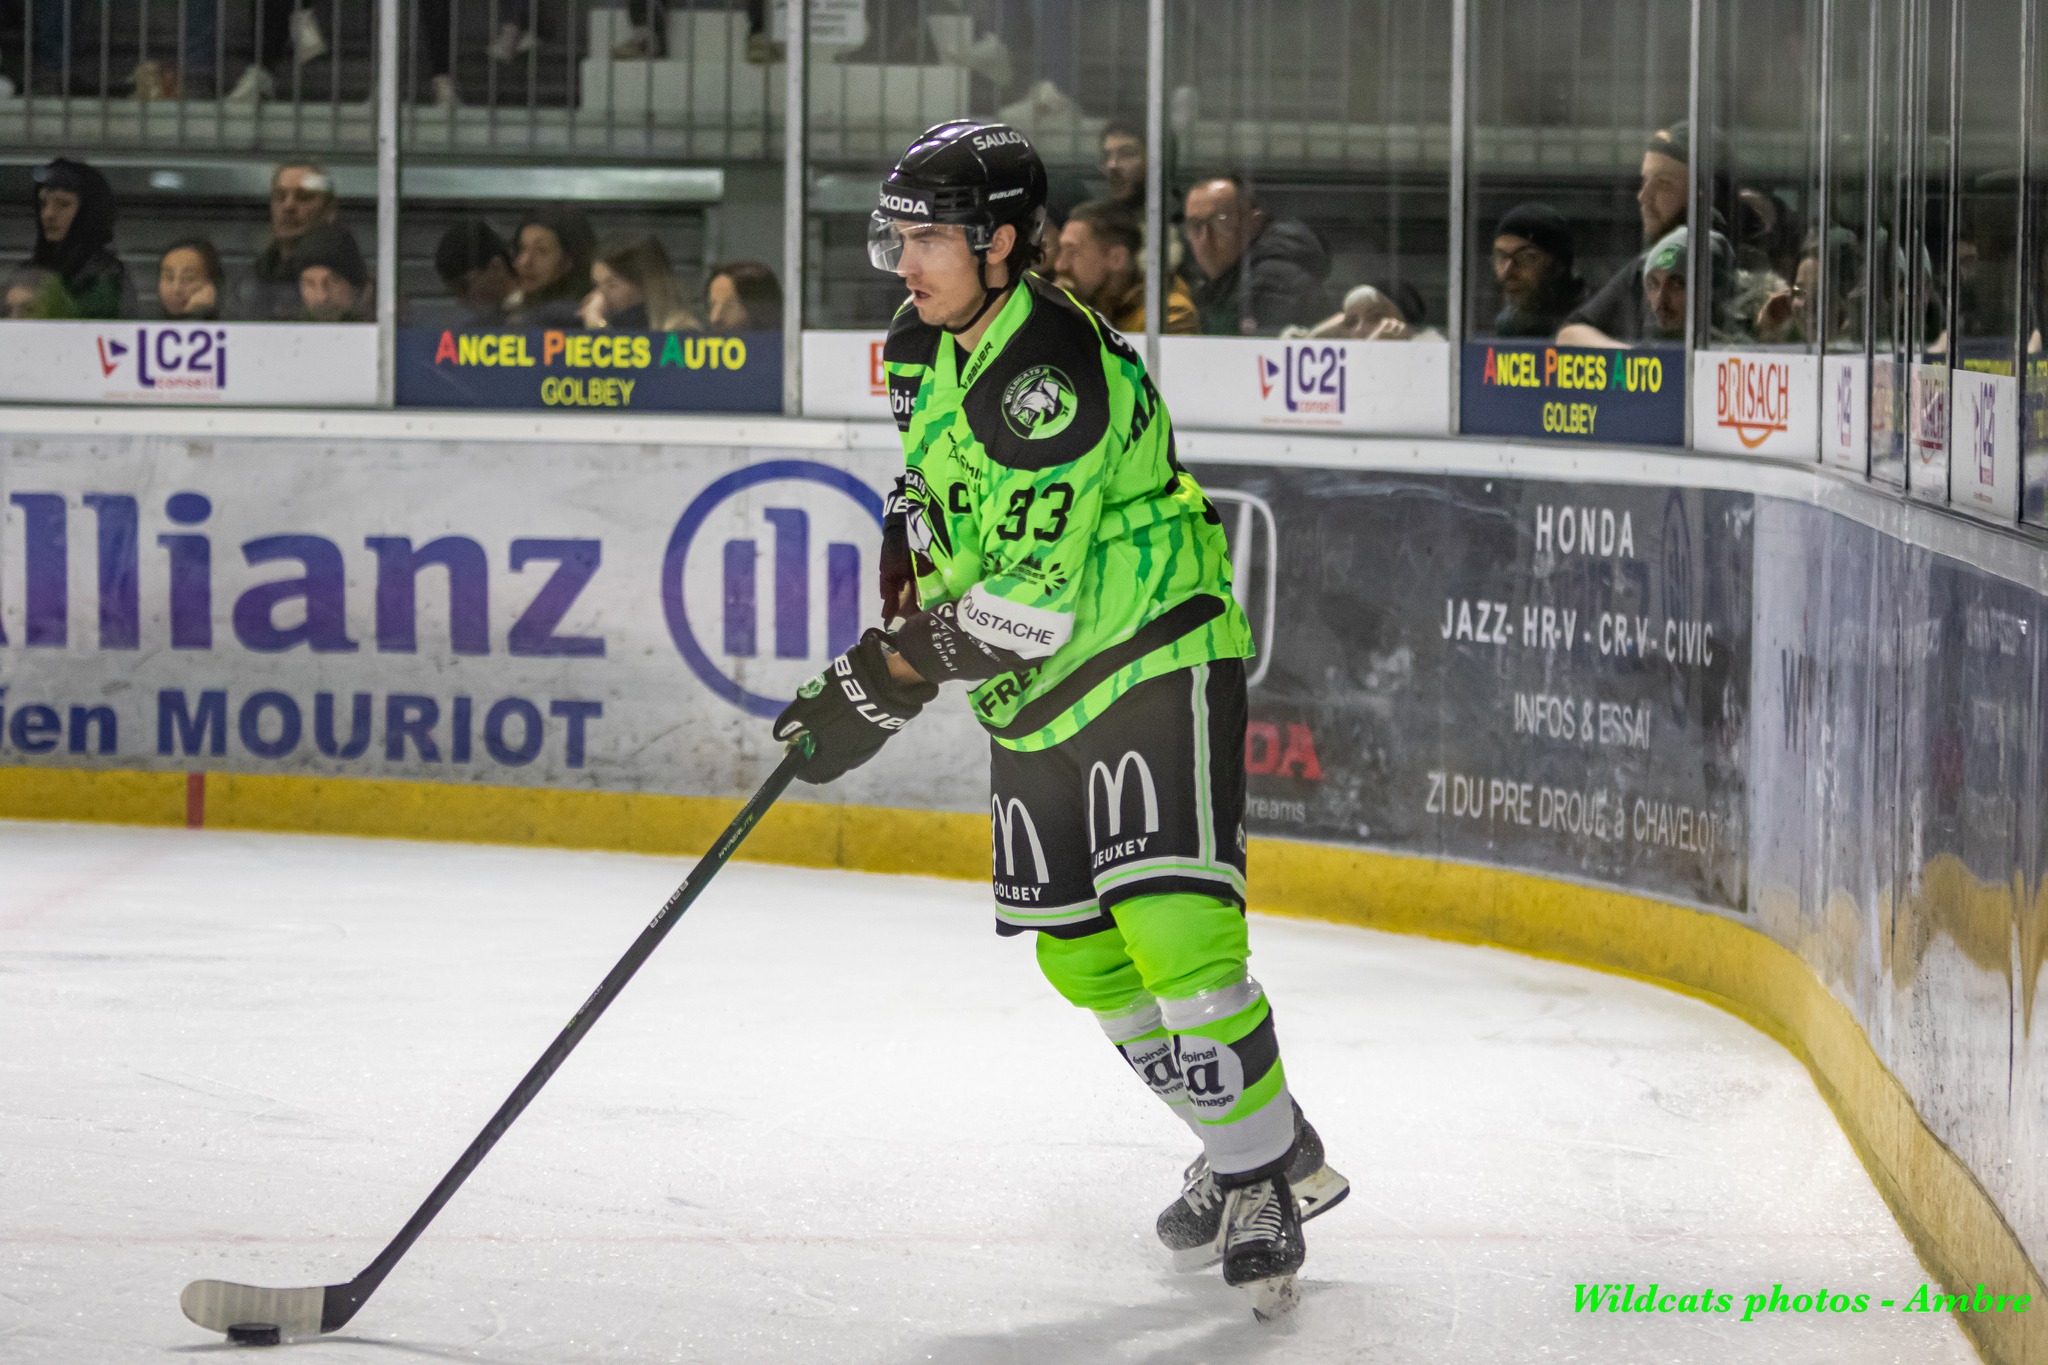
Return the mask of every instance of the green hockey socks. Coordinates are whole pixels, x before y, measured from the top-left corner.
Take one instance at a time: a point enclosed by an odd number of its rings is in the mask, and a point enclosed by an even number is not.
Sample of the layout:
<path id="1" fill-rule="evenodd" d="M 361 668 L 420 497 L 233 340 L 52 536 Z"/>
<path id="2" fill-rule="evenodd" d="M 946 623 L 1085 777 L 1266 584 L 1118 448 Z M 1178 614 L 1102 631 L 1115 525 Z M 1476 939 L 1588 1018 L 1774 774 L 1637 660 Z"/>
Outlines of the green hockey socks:
<path id="1" fill-rule="evenodd" d="M 1283 1160 L 1294 1142 L 1294 1118 L 1268 1004 L 1260 985 L 1247 974 L 1248 943 L 1245 917 L 1235 904 L 1189 892 L 1131 898 L 1114 908 L 1115 927 L 1071 941 L 1040 934 L 1037 952 L 1041 968 L 1062 997 L 1091 1011 L 1137 1075 L 1201 1137 L 1210 1166 L 1221 1177 L 1251 1173 Z"/>

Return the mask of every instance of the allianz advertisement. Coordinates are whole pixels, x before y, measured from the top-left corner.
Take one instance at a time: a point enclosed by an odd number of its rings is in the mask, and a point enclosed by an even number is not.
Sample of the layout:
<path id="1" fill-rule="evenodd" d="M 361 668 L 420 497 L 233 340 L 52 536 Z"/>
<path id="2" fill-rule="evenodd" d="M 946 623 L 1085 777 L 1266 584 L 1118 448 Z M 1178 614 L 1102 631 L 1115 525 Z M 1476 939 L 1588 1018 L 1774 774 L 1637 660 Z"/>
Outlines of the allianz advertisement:
<path id="1" fill-rule="evenodd" d="M 882 495 L 901 459 L 891 451 L 811 454 L 696 448 L 651 452 L 645 445 L 323 444 L 317 458 L 274 442 L 35 439 L 0 446 L 0 764 L 323 774 L 726 796 L 746 793 L 779 755 L 767 722 L 790 695 L 878 619 L 874 583 Z M 805 799 L 986 810 L 986 739 L 962 705 L 935 707 L 875 763 Z"/>
<path id="2" fill-rule="evenodd" d="M 396 338 L 396 396 L 399 406 L 621 412 L 782 412 L 782 336 L 772 331 L 720 337 L 693 333 L 598 330 L 501 331 L 402 327 Z"/>
<path id="3" fill-rule="evenodd" d="M 377 329 L 371 324 L 177 323 L 60 321 L 10 321 L 0 332 L 0 401 L 96 404 L 125 403 L 219 406 L 368 406 L 377 403 Z"/>

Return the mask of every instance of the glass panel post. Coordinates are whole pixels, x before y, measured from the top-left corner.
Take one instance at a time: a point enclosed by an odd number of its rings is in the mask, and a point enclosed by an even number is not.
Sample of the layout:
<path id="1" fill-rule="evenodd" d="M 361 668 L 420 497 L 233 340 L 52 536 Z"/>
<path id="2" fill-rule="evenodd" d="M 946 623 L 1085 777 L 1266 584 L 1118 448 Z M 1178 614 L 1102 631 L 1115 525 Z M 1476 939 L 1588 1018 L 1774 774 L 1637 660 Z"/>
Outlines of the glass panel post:
<path id="1" fill-rule="evenodd" d="M 398 289 L 399 130 L 398 105 L 400 62 L 400 0 L 379 0 L 376 12 L 377 58 L 377 170 L 376 319 L 378 330 L 377 403 L 383 407 L 393 407 L 396 400 L 396 340 Z M 333 39 L 338 45 L 341 37 L 338 29 Z"/>

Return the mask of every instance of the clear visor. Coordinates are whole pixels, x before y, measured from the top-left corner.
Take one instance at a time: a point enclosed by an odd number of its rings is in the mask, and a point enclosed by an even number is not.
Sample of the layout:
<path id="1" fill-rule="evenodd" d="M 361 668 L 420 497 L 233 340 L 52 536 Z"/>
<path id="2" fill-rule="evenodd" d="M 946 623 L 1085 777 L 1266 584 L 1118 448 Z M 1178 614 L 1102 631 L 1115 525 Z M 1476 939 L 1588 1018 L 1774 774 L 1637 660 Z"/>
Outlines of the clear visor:
<path id="1" fill-rule="evenodd" d="M 959 253 L 963 249 L 977 252 L 987 249 L 987 229 L 893 218 L 877 210 L 870 216 L 868 240 L 870 262 L 877 270 L 900 274 L 907 258 L 912 267 Z"/>
<path id="2" fill-rule="evenodd" d="M 868 252 L 871 263 L 878 270 L 893 273 L 898 269 L 905 249 L 905 240 L 899 220 L 886 216 L 878 210 L 871 214 L 868 230 Z"/>

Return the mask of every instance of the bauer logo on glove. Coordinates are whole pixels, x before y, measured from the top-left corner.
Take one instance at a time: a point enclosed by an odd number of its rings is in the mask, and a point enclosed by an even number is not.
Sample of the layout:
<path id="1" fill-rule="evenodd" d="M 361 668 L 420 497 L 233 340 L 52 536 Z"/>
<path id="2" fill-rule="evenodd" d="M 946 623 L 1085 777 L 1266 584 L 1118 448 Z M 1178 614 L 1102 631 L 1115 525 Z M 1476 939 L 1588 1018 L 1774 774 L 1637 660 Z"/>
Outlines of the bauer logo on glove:
<path id="1" fill-rule="evenodd" d="M 834 661 L 826 672 L 808 681 L 777 718 L 773 733 L 784 742 L 808 732 L 815 747 L 811 758 L 798 776 L 812 784 L 827 784 L 871 759 L 891 735 L 917 716 L 924 705 L 937 695 L 937 686 L 926 682 L 902 683 L 891 677 L 887 660 L 892 651 L 887 635 L 871 628 L 856 645 Z"/>

